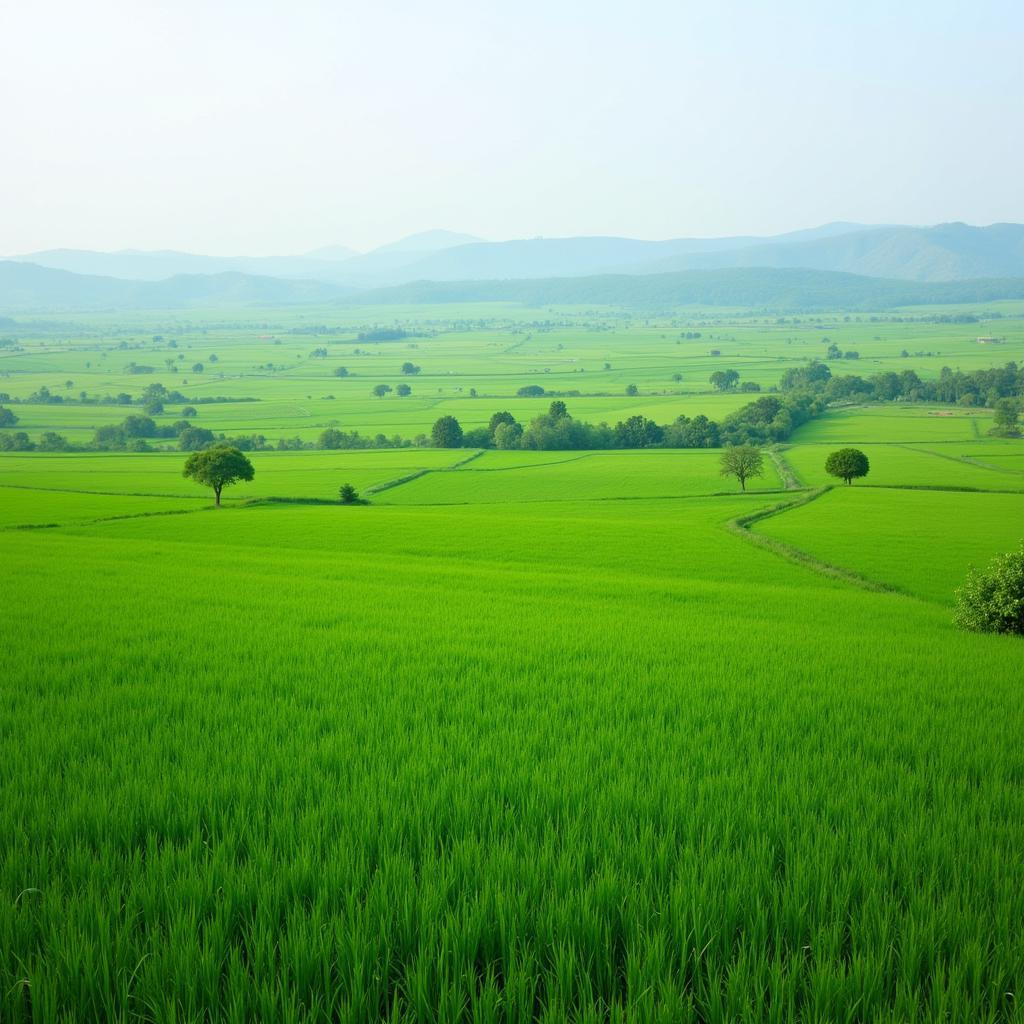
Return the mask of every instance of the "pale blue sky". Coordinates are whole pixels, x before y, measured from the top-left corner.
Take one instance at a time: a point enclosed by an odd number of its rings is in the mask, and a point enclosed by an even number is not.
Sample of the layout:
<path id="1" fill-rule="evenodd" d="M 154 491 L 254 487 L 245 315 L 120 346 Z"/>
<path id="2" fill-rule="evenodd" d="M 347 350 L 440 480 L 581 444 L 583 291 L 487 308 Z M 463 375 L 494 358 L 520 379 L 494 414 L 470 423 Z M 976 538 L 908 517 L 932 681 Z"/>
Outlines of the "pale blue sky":
<path id="1" fill-rule="evenodd" d="M 906 223 L 1024 221 L 1024 16 L 1021 3 L 981 2 L 661 2 L 436 0 L 419 4 L 394 0 L 246 0 L 0 1 L 0 254 L 52 247 L 173 248 L 222 254 L 282 254 L 339 242 L 364 249 L 413 231 L 443 227 L 494 238 L 603 233 L 653 238 L 784 231 L 832 220 Z"/>

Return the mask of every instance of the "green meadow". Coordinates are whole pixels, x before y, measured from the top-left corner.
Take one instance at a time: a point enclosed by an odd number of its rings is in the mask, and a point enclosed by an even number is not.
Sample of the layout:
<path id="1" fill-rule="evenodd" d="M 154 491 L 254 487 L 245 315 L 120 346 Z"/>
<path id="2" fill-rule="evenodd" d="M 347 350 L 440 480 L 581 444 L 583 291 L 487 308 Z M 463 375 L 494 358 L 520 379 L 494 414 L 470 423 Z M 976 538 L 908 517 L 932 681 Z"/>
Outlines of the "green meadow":
<path id="1" fill-rule="evenodd" d="M 182 476 L 185 453 L 0 453 L 0 553 L 4 567 L 0 699 L 0 1019 L 5 1021 L 774 1022 L 1014 1022 L 1024 993 L 1024 646 L 1019 638 L 965 633 L 951 625 L 953 595 L 967 571 L 1024 540 L 1024 441 L 989 438 L 989 408 L 866 403 L 831 409 L 800 427 L 741 493 L 713 450 L 509 451 L 413 447 L 344 451 L 252 451 L 255 479 L 226 489 L 218 511 L 209 490 Z M 312 438 L 328 425 L 410 439 L 450 413 L 469 429 L 504 408 L 526 422 L 552 399 L 516 397 L 517 388 L 539 382 L 582 420 L 726 414 L 757 395 L 713 393 L 706 378 L 725 365 L 767 388 L 832 342 L 860 353 L 849 372 L 972 370 L 1024 358 L 1024 323 L 1016 306 L 983 323 L 920 323 L 916 311 L 780 319 L 741 311 L 685 311 L 646 318 L 618 310 L 522 310 L 512 306 L 348 311 L 321 310 L 79 316 L 63 325 L 33 320 L 0 354 L 0 390 L 22 399 L 44 387 L 70 395 L 138 394 L 147 383 L 255 401 L 199 405 L 195 424 L 229 432 Z M 20 429 L 83 438 L 138 406 L 12 403 Z M 846 444 L 864 449 L 872 470 L 849 488 L 825 475 L 825 457 Z M 399 384 L 404 360 L 423 365 L 407 398 L 370 396 L 374 383 Z M 358 341 L 358 331 L 400 324 L 417 336 L 389 344 Z M 340 484 L 353 483 L 370 504 L 337 505 Z M 160 373 L 180 352 L 204 373 Z M 123 374 L 128 362 L 155 364 L 154 374 Z"/>

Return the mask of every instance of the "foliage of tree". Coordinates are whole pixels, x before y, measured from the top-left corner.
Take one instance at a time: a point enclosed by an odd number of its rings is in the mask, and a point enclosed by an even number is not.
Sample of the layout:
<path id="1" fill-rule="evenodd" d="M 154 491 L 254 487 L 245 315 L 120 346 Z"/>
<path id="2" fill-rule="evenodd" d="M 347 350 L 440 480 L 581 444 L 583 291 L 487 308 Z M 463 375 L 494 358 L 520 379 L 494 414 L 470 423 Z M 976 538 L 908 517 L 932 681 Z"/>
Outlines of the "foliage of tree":
<path id="1" fill-rule="evenodd" d="M 337 377 L 346 377 L 350 374 L 347 368 L 343 366 L 339 366 L 334 369 L 333 375 Z"/>
<path id="2" fill-rule="evenodd" d="M 351 483 L 345 483 L 339 489 L 339 502 L 344 505 L 349 505 L 366 504 L 365 500 L 361 499 L 356 488 Z"/>
<path id="3" fill-rule="evenodd" d="M 1024 541 L 1018 550 L 1005 553 L 993 559 L 983 572 L 972 568 L 964 584 L 956 593 L 957 604 L 954 621 L 960 627 L 971 631 L 1024 635 Z"/>
<path id="4" fill-rule="evenodd" d="M 398 397 L 408 397 L 412 392 L 412 388 L 407 383 L 401 383 L 396 386 L 395 392 Z"/>
<path id="5" fill-rule="evenodd" d="M 497 428 L 502 424 L 512 424 L 516 423 L 515 417 L 509 411 L 500 411 L 495 413 L 490 417 L 488 428 L 492 435 L 496 432 Z"/>
<path id="6" fill-rule="evenodd" d="M 433 425 L 431 433 L 431 439 L 435 447 L 444 448 L 457 448 L 461 446 L 463 441 L 463 431 L 457 419 L 449 414 L 439 418 Z"/>
<path id="7" fill-rule="evenodd" d="M 720 391 L 725 391 L 733 389 L 739 381 L 740 375 L 736 370 L 730 369 L 722 371 L 716 371 L 711 374 L 709 380 L 713 387 Z"/>
<path id="8" fill-rule="evenodd" d="M 199 451 L 211 445 L 215 439 L 213 432 L 206 428 L 189 426 L 178 435 L 178 446 L 181 451 Z"/>
<path id="9" fill-rule="evenodd" d="M 735 445 L 727 447 L 723 452 L 720 461 L 720 475 L 736 477 L 744 491 L 748 479 L 763 476 L 763 457 L 760 450 L 750 445 Z"/>
<path id="10" fill-rule="evenodd" d="M 990 432 L 996 436 L 1013 437 L 1019 436 L 1019 408 L 1016 400 L 1009 398 L 1001 398 L 994 405 L 994 415 L 993 419 L 994 425 Z"/>
<path id="11" fill-rule="evenodd" d="M 378 384 L 373 388 L 372 393 L 375 397 L 383 397 L 392 391 L 391 386 L 386 384 Z"/>
<path id="12" fill-rule="evenodd" d="M 404 375 L 418 375 L 421 371 L 421 367 L 414 364 L 412 362 L 406 361 L 401 365 L 401 373 Z"/>
<path id="13" fill-rule="evenodd" d="M 492 447 L 492 436 L 487 427 L 478 427 L 465 431 L 463 438 L 462 445 L 468 448 L 488 448 Z"/>
<path id="14" fill-rule="evenodd" d="M 517 389 L 517 395 L 520 397 L 542 397 L 545 393 L 545 389 L 539 385 L 527 385 Z"/>
<path id="15" fill-rule="evenodd" d="M 226 445 L 216 446 L 193 452 L 186 461 L 183 475 L 213 489 L 216 507 L 220 508 L 222 488 L 240 481 L 251 481 L 254 476 L 254 469 L 250 461 L 239 449 Z"/>
<path id="16" fill-rule="evenodd" d="M 496 427 L 493 434 L 493 440 L 496 448 L 504 450 L 519 449 L 523 431 L 522 425 L 514 421 L 501 421 Z"/>
<path id="17" fill-rule="evenodd" d="M 825 469 L 828 474 L 844 481 L 848 485 L 856 478 L 861 478 L 867 475 L 870 467 L 868 458 L 861 450 L 850 447 L 837 450 L 829 454 L 825 463 Z"/>
<path id="18" fill-rule="evenodd" d="M 0 426 L 7 427 L 15 425 L 19 419 L 13 411 L 6 407 L 0 406 Z"/>

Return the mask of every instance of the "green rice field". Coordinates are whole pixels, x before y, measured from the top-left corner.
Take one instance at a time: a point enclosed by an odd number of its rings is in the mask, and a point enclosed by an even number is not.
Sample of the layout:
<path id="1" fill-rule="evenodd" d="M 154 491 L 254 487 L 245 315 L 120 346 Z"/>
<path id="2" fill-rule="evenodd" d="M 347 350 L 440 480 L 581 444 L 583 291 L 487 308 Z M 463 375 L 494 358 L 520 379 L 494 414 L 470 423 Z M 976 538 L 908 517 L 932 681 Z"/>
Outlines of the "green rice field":
<path id="1" fill-rule="evenodd" d="M 255 479 L 227 488 L 219 511 L 209 490 L 182 476 L 185 453 L 0 453 L 0 554 L 4 568 L 0 692 L 0 1021 L 203 1022 L 852 1022 L 1019 1022 L 1024 993 L 1024 647 L 1020 638 L 966 633 L 952 626 L 954 592 L 968 571 L 1024 540 L 1024 440 L 989 438 L 989 409 L 893 403 L 833 409 L 801 426 L 742 493 L 714 450 L 518 451 L 431 448 L 251 452 Z M 831 339 L 860 350 L 858 374 L 907 366 L 934 376 L 945 363 L 971 369 L 1024 356 L 1024 321 L 1006 316 L 997 354 L 974 345 L 983 326 L 816 317 L 798 325 L 736 312 L 643 318 L 612 312 L 468 308 L 388 312 L 424 334 L 408 343 L 365 345 L 354 337 L 373 315 L 361 312 L 343 335 L 293 335 L 297 314 L 277 311 L 156 319 L 95 314 L 0 349 L 0 390 L 22 396 L 71 378 L 74 392 L 137 391 L 151 380 L 116 371 L 175 337 L 190 363 L 215 351 L 225 377 L 200 382 L 205 392 L 259 400 L 199 407 L 196 424 L 310 438 L 326 425 L 412 437 L 445 413 L 477 426 L 502 407 L 527 420 L 551 400 L 514 397 L 523 383 L 556 381 L 579 419 L 723 414 L 757 395 L 713 394 L 705 381 L 722 358 L 768 387 Z M 90 433 L 116 405 L 17 405 L 18 430 Z M 823 472 L 828 452 L 850 443 L 869 455 L 871 472 L 848 488 Z M 408 399 L 367 395 L 408 357 L 424 366 Z M 337 505 L 340 484 L 353 483 L 370 504 Z"/>

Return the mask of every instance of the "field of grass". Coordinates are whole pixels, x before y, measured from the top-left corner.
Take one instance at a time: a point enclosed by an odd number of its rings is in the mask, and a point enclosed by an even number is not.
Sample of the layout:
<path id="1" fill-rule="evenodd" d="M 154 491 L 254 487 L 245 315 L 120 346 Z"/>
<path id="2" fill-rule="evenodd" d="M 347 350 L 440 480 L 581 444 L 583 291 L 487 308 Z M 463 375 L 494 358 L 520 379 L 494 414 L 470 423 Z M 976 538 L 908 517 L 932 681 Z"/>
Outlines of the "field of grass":
<path id="1" fill-rule="evenodd" d="M 1024 494 L 969 494 L 956 492 L 874 489 L 839 485 L 813 502 L 758 523 L 754 529 L 822 559 L 906 591 L 949 606 L 970 565 L 981 567 L 998 552 L 1015 549 L 1024 538 Z"/>
<path id="2" fill-rule="evenodd" d="M 923 487 L 969 488 L 983 490 L 1011 490 L 1024 492 L 1024 477 L 989 464 L 991 447 L 985 442 L 978 442 L 975 454 L 971 453 L 971 442 L 958 445 L 933 445 L 929 447 L 895 444 L 862 444 L 856 446 L 869 458 L 870 470 L 866 477 L 855 482 L 852 486 Z M 827 457 L 838 445 L 821 445 L 798 444 L 785 448 L 784 457 L 802 482 L 814 486 L 837 482 L 824 469 Z M 1023 453 L 1024 443 L 1016 442 Z"/>
<path id="3" fill-rule="evenodd" d="M 360 490 L 426 469 L 437 469 L 454 464 L 472 454 L 466 451 L 416 448 L 395 450 L 256 452 L 249 455 L 256 471 L 253 482 L 239 484 L 224 491 L 224 501 L 231 502 L 270 497 L 335 500 L 340 486 L 348 481 Z M 176 496 L 208 500 L 212 492 L 181 475 L 185 457 L 181 453 L 53 454 L 4 454 L 0 454 L 0 496 L 13 487 L 37 489 L 40 504 L 51 500 L 45 492 L 53 490 L 77 491 L 99 495 Z"/>
<path id="4" fill-rule="evenodd" d="M 0 392 L 23 399 L 43 387 L 67 399 L 137 395 L 154 381 L 194 398 L 221 396 L 259 400 L 199 406 L 198 425 L 230 434 L 262 433 L 272 441 L 296 435 L 311 441 L 327 426 L 412 438 L 426 432 L 439 416 L 451 413 L 467 428 L 484 425 L 495 410 L 507 408 L 523 423 L 546 410 L 548 400 L 516 398 L 519 387 L 536 384 L 555 392 L 580 392 L 567 400 L 576 418 L 613 423 L 639 413 L 664 422 L 701 413 L 717 420 L 750 399 L 747 394 L 713 394 L 708 378 L 716 370 L 731 368 L 763 388 L 775 386 L 786 370 L 824 357 L 830 342 L 861 357 L 831 363 L 836 374 L 913 370 L 924 378 L 936 378 L 944 365 L 968 371 L 1014 359 L 1024 362 L 1024 319 L 1019 308 L 1008 308 L 998 321 L 957 324 L 912 322 L 900 316 L 871 317 L 824 314 L 779 318 L 716 310 L 681 310 L 673 316 L 645 318 L 617 310 L 532 309 L 500 307 L 337 308 L 148 314 L 78 314 L 66 322 L 26 316 L 0 334 Z M 53 430 L 78 443 L 88 442 L 97 426 L 123 419 L 124 410 L 109 405 L 19 405 L 20 428 L 34 435 Z M 799 441 L 924 440 L 915 411 L 885 409 L 874 426 L 859 418 L 851 435 L 841 418 L 805 427 Z M 992 424 L 982 410 L 960 410 L 944 428 L 949 439 L 969 439 Z M 360 330 L 400 326 L 414 335 L 396 342 L 359 341 Z M 375 384 L 410 384 L 410 397 L 372 397 Z M 1006 338 L 1000 346 L 978 346 L 979 332 Z M 169 406 L 158 421 L 165 426 L 180 418 L 180 407 Z M 400 366 L 408 360 L 421 368 L 419 375 L 403 377 Z M 152 373 L 129 373 L 132 365 L 152 368 Z M 340 366 L 349 376 L 334 376 Z"/>
<path id="5" fill-rule="evenodd" d="M 414 504 L 479 504 L 519 502 L 652 498 L 711 494 L 738 489 L 734 480 L 724 480 L 719 473 L 720 453 L 713 451 L 665 451 L 566 453 L 499 452 L 489 451 L 453 472 L 431 472 L 398 488 L 380 493 L 379 500 L 387 503 Z M 750 482 L 749 490 L 775 489 L 782 485 L 771 462 L 767 462 L 764 477 Z"/>
<path id="6" fill-rule="evenodd" d="M 722 521 L 765 499 L 747 497 L 546 507 L 236 509 L 4 535 L 9 585 L 3 784 L 0 932 L 6 1013 L 194 1019 L 214 1007 L 222 1019 L 575 1019 L 728 1020 L 760 1013 L 769 997 L 778 1019 L 834 1019 L 859 1002 L 871 1019 L 1007 1019 L 1023 949 L 1024 877 L 1017 854 L 1024 816 L 1017 643 L 953 632 L 945 609 L 904 597 L 863 593 L 787 563 L 722 531 Z"/>
<path id="7" fill-rule="evenodd" d="M 963 633 L 951 625 L 952 595 L 968 568 L 1018 544 L 1024 526 L 1024 442 L 988 440 L 985 412 L 888 406 L 833 412 L 803 427 L 782 456 L 807 488 L 823 483 L 826 454 L 854 442 L 870 456 L 871 475 L 738 530 L 732 521 L 813 492 L 783 488 L 772 459 L 746 495 L 718 474 L 718 451 L 514 452 L 424 449 L 252 453 L 256 479 L 225 490 L 225 508 L 181 474 L 184 454 L 0 454 L 0 555 L 5 572 L 0 642 L 0 1021 L 693 1022 L 1007 1023 L 1019 1020 L 1024 961 L 1024 720 L 1020 639 Z M 420 339 L 354 357 L 355 332 L 381 313 L 354 314 L 349 335 L 293 335 L 297 314 L 266 310 L 264 321 L 86 318 L 59 338 L 51 328 L 0 357 L 0 388 L 19 394 L 67 378 L 92 391 L 125 383 L 95 363 L 136 359 L 153 336 L 176 338 L 189 357 L 215 350 L 226 375 L 202 386 L 261 401 L 200 407 L 197 423 L 284 436 L 319 430 L 333 408 L 343 428 L 406 434 L 453 409 L 468 427 L 520 399 L 470 399 L 467 387 L 505 396 L 537 376 L 641 383 L 642 393 L 566 399 L 579 418 L 712 410 L 750 397 L 701 394 L 714 346 L 769 383 L 831 339 L 862 351 L 857 372 L 1003 361 L 1024 345 L 1019 319 L 998 322 L 1008 342 L 995 353 L 970 347 L 981 326 L 820 318 L 797 324 L 739 315 L 652 322 L 585 311 L 527 310 L 434 309 Z M 397 358 L 424 364 L 411 399 L 367 399 L 365 386 Z M 85 436 L 110 406 L 16 406 L 31 433 L 65 414 Z M 250 499 L 332 500 L 346 481 L 371 497 L 369 506 L 245 502 Z M 360 374 L 327 400 L 330 366 L 354 359 Z M 429 374 L 451 371 L 440 396 L 415 404 Z M 293 368 L 255 372 L 270 357 Z M 308 351 L 329 344 L 326 368 Z"/>
<path id="8" fill-rule="evenodd" d="M 925 443 L 966 441 L 983 438 L 992 423 L 991 415 L 983 410 L 892 404 L 832 410 L 828 416 L 810 421 L 795 431 L 792 438 L 794 442 L 862 445 L 873 442 Z"/>

